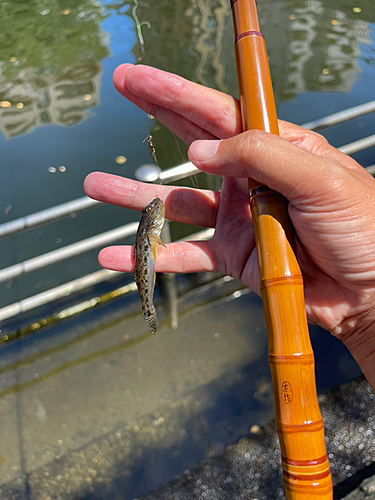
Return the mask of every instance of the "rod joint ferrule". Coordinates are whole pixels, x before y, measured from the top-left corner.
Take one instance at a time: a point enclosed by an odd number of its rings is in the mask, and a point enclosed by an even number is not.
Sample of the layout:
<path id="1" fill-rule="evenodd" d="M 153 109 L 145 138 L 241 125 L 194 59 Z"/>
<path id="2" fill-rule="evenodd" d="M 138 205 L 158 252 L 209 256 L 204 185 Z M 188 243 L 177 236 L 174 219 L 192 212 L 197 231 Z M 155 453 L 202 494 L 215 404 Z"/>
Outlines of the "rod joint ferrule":
<path id="1" fill-rule="evenodd" d="M 250 36 L 255 36 L 259 37 L 264 38 L 262 33 L 258 31 L 254 30 L 248 30 L 241 33 L 236 37 L 235 42 L 235 43 L 239 41 L 241 39 Z"/>

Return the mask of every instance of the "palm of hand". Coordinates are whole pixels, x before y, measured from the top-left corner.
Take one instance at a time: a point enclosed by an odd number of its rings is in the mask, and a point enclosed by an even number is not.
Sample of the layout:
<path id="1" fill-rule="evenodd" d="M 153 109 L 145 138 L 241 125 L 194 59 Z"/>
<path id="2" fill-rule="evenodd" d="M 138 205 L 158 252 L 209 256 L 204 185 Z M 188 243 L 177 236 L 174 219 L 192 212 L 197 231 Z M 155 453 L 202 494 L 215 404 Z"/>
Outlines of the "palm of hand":
<path id="1" fill-rule="evenodd" d="M 246 181 L 228 177 L 224 177 L 216 217 L 215 232 L 212 240 L 208 242 L 207 249 L 214 263 L 214 269 L 240 280 L 259 294 L 259 274 L 255 244 L 254 231 L 250 213 L 248 189 Z"/>

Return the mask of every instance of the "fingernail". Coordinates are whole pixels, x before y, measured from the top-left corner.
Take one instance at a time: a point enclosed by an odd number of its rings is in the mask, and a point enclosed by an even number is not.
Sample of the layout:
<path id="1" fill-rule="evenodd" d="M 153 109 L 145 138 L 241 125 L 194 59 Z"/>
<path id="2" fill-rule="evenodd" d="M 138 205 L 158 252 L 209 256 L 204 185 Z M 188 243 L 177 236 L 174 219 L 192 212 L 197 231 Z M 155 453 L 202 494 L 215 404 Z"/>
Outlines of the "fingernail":
<path id="1" fill-rule="evenodd" d="M 219 145 L 221 141 L 219 140 L 196 140 L 190 147 L 190 151 L 194 157 L 198 161 L 204 161 L 212 159 L 215 155 Z"/>

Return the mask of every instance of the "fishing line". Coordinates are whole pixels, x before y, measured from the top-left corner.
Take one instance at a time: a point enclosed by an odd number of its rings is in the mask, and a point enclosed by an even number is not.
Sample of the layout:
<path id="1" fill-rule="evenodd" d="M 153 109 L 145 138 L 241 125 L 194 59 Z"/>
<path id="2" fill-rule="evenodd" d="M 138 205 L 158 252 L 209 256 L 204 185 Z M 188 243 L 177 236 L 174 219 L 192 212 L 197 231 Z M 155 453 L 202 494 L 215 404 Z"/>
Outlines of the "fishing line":
<path id="1" fill-rule="evenodd" d="M 185 158 L 184 157 L 179 143 L 178 142 L 176 135 L 173 133 L 172 133 L 177 149 L 178 150 L 181 157 L 182 162 L 185 162 Z M 196 189 L 200 189 L 199 188 L 198 182 L 196 174 L 194 174 L 190 176 L 190 179 L 194 188 Z"/>

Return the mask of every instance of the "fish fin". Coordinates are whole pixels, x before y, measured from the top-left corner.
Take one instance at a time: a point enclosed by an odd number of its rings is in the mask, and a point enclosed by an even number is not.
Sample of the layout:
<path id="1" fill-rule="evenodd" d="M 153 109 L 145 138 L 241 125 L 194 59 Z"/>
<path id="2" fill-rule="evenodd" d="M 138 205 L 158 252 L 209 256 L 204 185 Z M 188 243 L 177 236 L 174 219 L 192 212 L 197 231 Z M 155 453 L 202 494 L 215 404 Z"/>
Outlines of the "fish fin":
<path id="1" fill-rule="evenodd" d="M 155 261 L 151 260 L 149 264 L 150 279 L 151 289 L 152 297 L 153 295 L 155 286 L 156 278 L 155 265 Z"/>
<path id="2" fill-rule="evenodd" d="M 155 245 L 161 245 L 166 248 L 166 245 L 162 242 L 161 237 L 155 234 L 151 234 L 149 237 L 149 241 L 150 241 L 152 247 Z"/>

